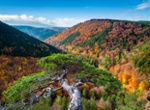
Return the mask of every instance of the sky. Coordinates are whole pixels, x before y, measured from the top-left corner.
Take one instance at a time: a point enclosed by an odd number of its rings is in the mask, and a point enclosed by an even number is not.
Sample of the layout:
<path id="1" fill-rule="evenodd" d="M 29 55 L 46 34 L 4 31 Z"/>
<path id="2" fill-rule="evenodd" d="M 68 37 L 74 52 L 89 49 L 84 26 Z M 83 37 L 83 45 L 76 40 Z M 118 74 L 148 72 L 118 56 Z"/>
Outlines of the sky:
<path id="1" fill-rule="evenodd" d="M 54 26 L 69 27 L 81 22 L 91 19 L 106 19 L 104 18 L 111 19 L 132 20 L 136 21 L 139 20 L 150 20 L 150 0 L 0 0 L 0 20 L 6 23 L 13 25 L 21 25 L 42 26 Z"/>

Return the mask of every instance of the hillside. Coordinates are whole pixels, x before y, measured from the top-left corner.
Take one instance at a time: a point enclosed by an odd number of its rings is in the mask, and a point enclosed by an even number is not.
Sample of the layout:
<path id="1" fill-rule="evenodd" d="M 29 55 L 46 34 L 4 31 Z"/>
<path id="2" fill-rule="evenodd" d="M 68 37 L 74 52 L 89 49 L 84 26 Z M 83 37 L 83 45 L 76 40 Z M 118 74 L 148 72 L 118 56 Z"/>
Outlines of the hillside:
<path id="1" fill-rule="evenodd" d="M 110 51 L 115 50 L 117 51 L 119 47 L 120 50 L 124 50 L 123 49 L 130 51 L 130 50 L 141 42 L 145 40 L 149 37 L 150 33 L 150 27 L 146 25 L 145 26 L 145 22 L 137 22 L 127 21 L 111 20 L 107 20 L 103 19 L 105 20 L 92 20 L 81 23 L 70 28 L 60 34 L 56 36 L 54 36 L 44 41 L 46 42 L 57 46 L 64 49 L 77 51 L 77 53 L 79 53 L 88 54 L 92 52 L 94 55 L 94 50 L 92 49 L 98 47 L 99 52 L 96 52 L 96 56 L 99 56 L 100 52 L 105 50 L 105 51 L 109 50 Z M 90 50 L 91 48 L 91 52 Z"/>
<path id="2" fill-rule="evenodd" d="M 17 29 L 30 35 L 37 38 L 37 39 L 44 40 L 48 38 L 49 36 L 53 36 L 60 33 L 61 32 L 65 30 L 66 29 L 62 27 L 58 27 L 44 28 L 37 27 L 27 26 L 21 26 L 15 25 L 17 26 L 12 26 L 15 27 Z"/>
<path id="3" fill-rule="evenodd" d="M 64 89 L 65 84 L 61 85 L 61 81 L 59 76 L 63 76 L 64 69 L 67 70 L 66 77 L 65 75 L 64 81 L 69 84 L 68 86 L 72 87 L 72 91 L 75 92 L 77 91 L 81 93 L 81 98 L 80 96 L 76 97 L 82 101 L 82 106 L 83 110 L 144 110 L 145 101 L 137 99 L 137 93 L 131 94 L 127 94 L 122 87 L 121 83 L 117 79 L 113 77 L 111 73 L 105 70 L 99 69 L 94 66 L 94 59 L 87 57 L 78 56 L 71 54 L 54 54 L 43 58 L 38 61 L 39 66 L 45 70 L 41 73 L 36 74 L 27 76 L 17 81 L 11 86 L 3 93 L 3 101 L 8 104 L 2 106 L 6 109 L 10 109 L 17 110 L 15 109 L 36 110 L 67 110 L 72 99 L 69 95 L 67 90 Z M 78 81 L 82 81 L 82 84 L 77 86 Z M 78 87 L 78 89 L 74 88 Z"/>
<path id="4" fill-rule="evenodd" d="M 137 22 L 129 21 L 114 20 L 106 19 L 101 20 L 97 19 L 93 19 L 76 25 L 72 27 L 67 29 L 67 30 L 56 36 L 54 36 L 44 41 L 46 42 L 56 46 L 64 50 L 75 54 L 79 54 L 85 56 L 91 56 L 97 59 L 99 63 L 99 65 L 98 63 L 99 68 L 107 69 L 113 73 L 115 77 L 117 77 L 122 83 L 124 87 L 127 91 L 132 92 L 139 90 L 144 93 L 141 94 L 146 94 L 146 91 L 150 88 L 150 84 L 148 80 L 146 79 L 150 78 L 149 73 L 149 64 L 150 60 L 148 56 L 149 56 L 149 50 L 150 48 L 148 47 L 149 43 L 150 35 L 150 22 L 146 21 L 141 21 Z M 140 49 L 138 49 L 140 45 L 144 50 Z M 143 44 L 142 46 L 143 43 L 147 44 L 146 49 L 144 45 Z M 138 58 L 136 59 L 133 58 Z"/>
<path id="5" fill-rule="evenodd" d="M 25 76 L 38 72 L 42 72 L 41 71 L 40 67 L 36 64 L 38 60 L 38 58 L 26 57 L 20 57 L 4 56 L 0 56 L 0 98 L 1 100 L 1 95 L 4 90 L 11 85 L 17 80 L 22 77 Z"/>
<path id="6" fill-rule="evenodd" d="M 40 57 L 50 55 L 52 53 L 56 53 L 61 52 L 58 49 L 41 41 L 18 30 L 4 23 L 0 22 L 0 55 L 4 55 L 17 56 L 25 56 Z"/>

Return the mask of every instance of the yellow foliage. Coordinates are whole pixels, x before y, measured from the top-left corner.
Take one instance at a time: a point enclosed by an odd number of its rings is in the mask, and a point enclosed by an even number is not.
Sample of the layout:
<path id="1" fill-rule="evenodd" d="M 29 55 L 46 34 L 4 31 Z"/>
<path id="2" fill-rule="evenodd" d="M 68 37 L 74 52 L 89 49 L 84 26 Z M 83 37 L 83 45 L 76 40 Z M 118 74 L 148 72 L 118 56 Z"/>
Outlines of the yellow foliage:
<path id="1" fill-rule="evenodd" d="M 149 83 L 145 81 L 141 81 L 139 85 L 139 88 L 138 89 L 142 91 L 142 90 L 147 89 L 147 91 L 150 86 L 150 84 Z"/>

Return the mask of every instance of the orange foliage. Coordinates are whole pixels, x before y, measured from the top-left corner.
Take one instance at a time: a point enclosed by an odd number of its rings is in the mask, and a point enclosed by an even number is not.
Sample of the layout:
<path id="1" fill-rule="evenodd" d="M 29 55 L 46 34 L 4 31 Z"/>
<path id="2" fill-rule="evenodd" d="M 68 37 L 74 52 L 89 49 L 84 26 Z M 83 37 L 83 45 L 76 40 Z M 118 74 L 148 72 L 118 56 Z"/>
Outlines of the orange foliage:
<path id="1" fill-rule="evenodd" d="M 57 36 L 50 37 L 49 39 L 45 40 L 45 42 L 52 44 L 63 50 L 65 50 L 75 54 L 80 54 L 86 56 L 91 56 L 101 61 L 105 55 L 106 55 L 110 56 L 111 60 L 112 61 L 116 61 L 114 60 L 118 58 L 121 59 L 121 55 L 124 51 L 127 58 L 129 57 L 128 51 L 138 46 L 141 42 L 145 41 L 149 36 L 150 38 L 150 27 L 144 26 L 138 23 L 132 22 L 117 21 L 111 20 L 91 20 L 79 24 L 67 29 L 67 30 L 61 33 Z M 139 76 L 135 69 L 135 68 L 132 63 L 124 59 L 119 62 L 119 63 L 119 65 L 111 66 L 110 70 L 114 75 L 114 76 L 120 80 L 125 88 L 130 92 L 132 92 L 138 89 L 142 91 L 147 90 L 150 86 L 150 84 L 147 84 L 147 82 L 143 82 L 141 79 L 147 78 L 144 76 Z M 97 34 L 107 29 L 109 27 L 111 27 L 111 29 L 103 38 L 101 45 L 97 44 L 100 42 L 95 41 L 100 38 L 96 38 L 96 40 L 92 40 L 92 45 L 87 45 L 83 46 L 77 45 L 75 44 L 86 43 L 83 41 L 87 40 L 91 40 L 92 36 Z M 64 40 L 70 35 L 76 32 L 80 32 L 80 36 L 79 36 L 74 39 L 73 38 L 72 44 L 59 45 L 60 42 Z M 101 37 L 103 36 L 98 36 Z"/>
<path id="2" fill-rule="evenodd" d="M 145 79 L 145 76 L 141 76 L 137 73 L 135 68 L 133 67 L 131 62 L 128 62 L 123 64 L 113 66 L 109 68 L 110 72 L 112 72 L 115 76 L 115 77 L 121 81 L 123 85 L 126 89 L 127 91 L 132 92 L 133 92 L 138 89 L 139 90 L 142 92 L 143 92 L 149 89 L 150 85 L 148 82 L 142 80 Z"/>
<path id="3" fill-rule="evenodd" d="M 13 84 L 12 83 L 23 76 L 24 76 L 34 73 L 39 72 L 41 71 L 39 67 L 36 64 L 37 60 L 38 60 L 37 58 L 33 58 L 29 57 L 28 58 L 22 57 L 18 57 L 4 56 L 0 56 L 0 95 L 1 97 L 1 93 L 9 86 Z"/>
<path id="4" fill-rule="evenodd" d="M 116 51 L 117 55 L 120 49 L 118 48 L 124 48 L 127 50 L 131 50 L 134 46 L 138 45 L 138 44 L 146 39 L 150 34 L 149 32 L 150 28 L 145 26 L 145 27 L 138 23 L 132 22 L 127 23 L 123 21 L 113 21 L 112 19 L 112 22 L 108 20 L 91 20 L 84 22 L 67 29 L 63 32 L 56 36 L 51 37 L 44 41 L 50 44 L 52 44 L 63 50 L 68 51 L 72 53 L 78 54 L 82 54 L 86 56 L 94 56 L 92 57 L 97 58 L 102 54 L 106 54 L 106 49 L 107 51 L 111 50 L 109 57 L 113 53 L 112 51 Z M 100 48 L 97 41 L 94 41 L 93 46 L 87 45 L 84 47 L 80 46 L 76 46 L 76 44 L 78 44 L 82 43 L 86 40 L 90 40 L 93 36 L 99 33 L 104 31 L 107 28 L 111 26 L 112 28 L 103 39 L 104 40 L 101 44 L 101 46 Z M 72 42 L 72 44 L 67 44 L 59 45 L 60 43 L 61 42 L 67 38 L 70 35 L 76 32 L 80 32 L 80 36 L 76 37 Z M 142 36 L 138 37 L 136 37 L 140 35 Z M 124 47 L 121 46 L 124 45 Z M 100 49 L 103 48 L 103 50 Z"/>

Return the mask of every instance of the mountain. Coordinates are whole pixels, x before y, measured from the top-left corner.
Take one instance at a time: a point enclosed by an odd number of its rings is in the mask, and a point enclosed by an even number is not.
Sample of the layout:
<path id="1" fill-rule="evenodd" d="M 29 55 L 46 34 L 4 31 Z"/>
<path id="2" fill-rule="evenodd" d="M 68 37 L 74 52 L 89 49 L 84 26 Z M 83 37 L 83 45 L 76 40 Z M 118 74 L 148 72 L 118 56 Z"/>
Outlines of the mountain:
<path id="1" fill-rule="evenodd" d="M 150 87 L 149 78 L 150 80 L 149 68 L 150 60 L 148 56 L 149 56 L 150 48 L 147 46 L 150 45 L 150 22 L 148 21 L 136 21 L 138 22 L 132 21 L 113 20 L 111 19 L 93 19 L 76 25 L 55 36 L 48 38 L 48 39 L 44 41 L 50 44 L 54 45 L 61 49 L 70 53 L 78 54 L 85 56 L 89 56 L 93 57 L 98 60 L 98 67 L 101 68 L 106 69 L 113 73 L 113 74 L 116 78 L 120 80 L 124 87 L 128 92 L 134 92 L 138 90 L 139 90 L 144 93 L 141 94 L 146 94 L 146 92 Z"/>
<path id="2" fill-rule="evenodd" d="M 14 28 L 13 27 L 1 22 L 0 23 L 0 55 L 4 55 L 17 56 L 25 56 L 40 57 L 49 55 L 53 53 L 57 53 L 61 51 L 56 48 L 37 39 L 32 37 L 33 36 L 29 36 L 29 35 Z"/>
<path id="3" fill-rule="evenodd" d="M 81 105 L 82 103 L 83 110 L 143 110 L 146 104 L 146 94 L 150 87 L 149 79 L 150 53 L 150 36 L 149 25 L 144 21 L 137 22 L 114 20 L 92 20 L 85 22 L 68 29 L 57 36 L 55 36 L 45 41 L 73 54 L 53 54 L 43 58 L 19 57 L 1 56 L 0 61 L 1 62 L 0 67 L 0 81 L 3 85 L 0 86 L 1 87 L 0 92 L 4 92 L 1 95 L 1 101 L 0 108 L 5 109 L 10 109 L 15 110 L 19 109 L 32 110 L 66 110 L 70 105 L 75 103 Z M 35 72 L 35 74 L 31 73 Z"/>
<path id="4" fill-rule="evenodd" d="M 102 51 L 105 50 L 113 51 L 111 50 L 117 50 L 118 48 L 123 49 L 130 50 L 141 42 L 149 37 L 150 33 L 150 26 L 145 25 L 145 22 L 137 22 L 127 21 L 103 19 L 93 19 L 79 24 L 67 29 L 67 30 L 57 35 L 47 39 L 45 42 L 52 44 L 64 49 L 69 49 L 71 45 L 72 49 L 73 50 L 77 50 L 81 52 L 79 53 L 87 53 L 88 55 L 90 49 L 93 48 L 97 47 L 98 49 Z"/>
<path id="5" fill-rule="evenodd" d="M 15 25 L 17 26 L 12 26 L 19 30 L 28 34 L 37 38 L 37 39 L 44 40 L 48 38 L 49 36 L 53 36 L 58 34 L 66 29 L 67 28 L 61 27 L 57 27 L 43 28 L 28 26 L 21 26 Z"/>

